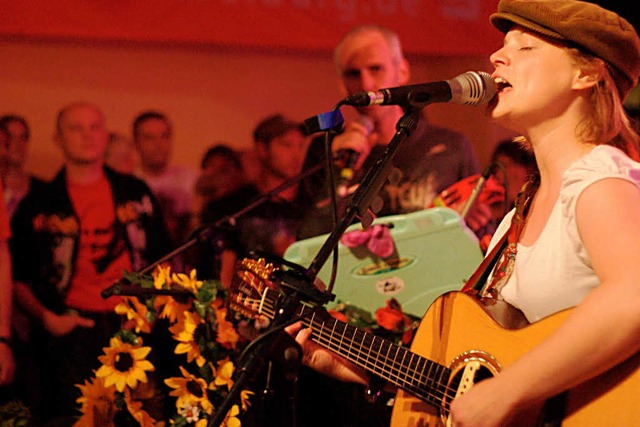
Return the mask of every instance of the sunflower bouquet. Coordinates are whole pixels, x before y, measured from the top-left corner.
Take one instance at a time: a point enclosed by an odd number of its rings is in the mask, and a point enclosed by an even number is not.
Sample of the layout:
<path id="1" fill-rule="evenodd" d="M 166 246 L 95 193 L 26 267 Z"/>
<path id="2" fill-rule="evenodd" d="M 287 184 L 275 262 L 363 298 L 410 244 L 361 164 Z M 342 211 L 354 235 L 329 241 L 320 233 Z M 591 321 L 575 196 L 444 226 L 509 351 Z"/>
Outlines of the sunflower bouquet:
<path id="1" fill-rule="evenodd" d="M 98 358 L 101 364 L 94 377 L 78 385 L 82 395 L 78 400 L 82 414 L 75 426 L 101 426 L 138 425 L 143 427 L 164 426 L 166 421 L 160 419 L 162 411 L 157 409 L 157 398 L 164 395 L 161 389 L 171 390 L 167 394 L 175 399 L 175 412 L 169 418 L 171 425 L 181 427 L 185 426 L 206 427 L 216 409 L 228 395 L 233 385 L 234 360 L 239 354 L 240 337 L 233 323 L 227 319 L 226 291 L 218 281 L 199 281 L 194 270 L 190 274 L 172 273 L 170 267 L 158 266 L 152 274 L 126 273 L 123 279 L 144 289 L 161 291 L 157 293 L 151 292 L 147 298 L 124 296 L 114 311 L 123 317 L 123 327 L 111 339 L 102 356 Z M 153 349 L 142 341 L 151 331 L 154 324 L 162 319 L 170 325 L 168 329 L 176 343 L 174 353 L 187 360 L 179 366 L 180 374 L 163 380 L 164 387 L 153 374 L 155 368 L 149 357 Z M 232 427 L 241 426 L 240 413 L 247 410 L 252 392 L 243 389 L 240 393 L 240 403 L 232 406 L 221 425 Z M 183 290 L 190 297 L 182 298 L 161 294 L 162 290 Z"/>

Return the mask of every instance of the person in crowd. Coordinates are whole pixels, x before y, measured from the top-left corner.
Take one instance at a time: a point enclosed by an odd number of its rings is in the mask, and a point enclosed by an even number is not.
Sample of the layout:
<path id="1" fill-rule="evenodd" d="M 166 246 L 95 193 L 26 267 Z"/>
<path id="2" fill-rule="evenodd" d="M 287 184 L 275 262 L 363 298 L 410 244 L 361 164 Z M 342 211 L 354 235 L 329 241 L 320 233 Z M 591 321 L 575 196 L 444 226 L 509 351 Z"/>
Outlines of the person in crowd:
<path id="1" fill-rule="evenodd" d="M 637 261 L 640 256 L 640 165 L 638 161 L 638 138 L 621 104 L 640 76 L 640 39 L 632 26 L 621 16 L 592 3 L 575 0 L 501 0 L 490 22 L 505 34 L 504 45 L 490 56 L 499 90 L 486 112 L 496 122 L 522 136 L 534 154 L 539 174 L 534 174 L 513 210 L 504 218 L 493 238 L 491 252 L 503 236 L 508 236 L 507 245 L 479 296 L 502 300 L 519 309 L 528 322 L 535 323 L 565 309 L 573 308 L 555 330 L 491 378 L 479 382 L 451 402 L 449 420 L 453 426 L 496 426 L 519 425 L 517 419 L 525 411 L 539 408 L 546 400 L 624 364 L 637 371 L 640 346 L 640 266 Z M 353 382 L 368 383 L 367 373 L 310 342 L 310 328 L 295 335 L 304 348 L 304 361 L 325 372 Z M 620 424 L 635 422 L 623 412 L 610 415 Z M 608 393 L 604 385 L 594 393 Z"/>
<path id="2" fill-rule="evenodd" d="M 12 331 L 13 287 L 11 265 L 11 256 L 9 251 L 8 242 L 11 233 L 7 209 L 4 203 L 0 203 L 0 404 L 4 403 L 14 397 L 11 387 L 15 370 L 15 362 L 13 352 L 11 347 L 12 343 Z M 8 136 L 4 129 L 0 128 L 0 152 L 4 152 L 8 144 Z M 3 186 L 0 184 L 0 200 L 3 200 L 4 194 Z"/>
<path id="3" fill-rule="evenodd" d="M 407 213 L 428 208 L 439 193 L 459 180 L 479 172 L 479 163 L 469 140 L 459 132 L 429 124 L 424 111 L 417 128 L 395 156 L 393 164 L 401 173 L 401 179 L 385 184 L 381 194 L 383 205 L 377 216 Z M 334 51 L 334 60 L 339 79 L 340 90 L 346 95 L 404 85 L 410 81 L 410 65 L 403 53 L 400 40 L 397 34 L 388 29 L 377 25 L 366 24 L 352 29 L 343 36 Z M 333 138 L 331 149 L 334 155 L 350 151 L 356 153 L 357 161 L 354 166 L 354 175 L 349 184 L 357 183 L 381 155 L 396 132 L 396 125 L 404 113 L 401 106 L 373 106 L 357 107 L 360 117 L 345 124 L 343 132 Z M 303 182 L 301 190 L 312 208 L 299 233 L 300 239 L 332 231 L 331 207 L 328 203 L 326 173 L 321 171 Z M 488 221 L 491 215 L 488 206 L 478 204 L 466 222 L 475 230 L 482 228 Z M 311 167 L 324 159 L 324 137 L 318 137 L 312 142 L 304 169 Z"/>
<path id="4" fill-rule="evenodd" d="M 221 198 L 245 185 L 246 179 L 241 159 L 241 154 L 225 143 L 216 143 L 207 149 L 201 160 L 201 172 L 196 182 L 195 189 L 195 196 L 193 214 L 195 220 L 194 227 L 200 224 L 200 216 L 204 207 L 211 202 Z"/>
<path id="5" fill-rule="evenodd" d="M 247 184 L 206 206 L 202 216 L 203 223 L 213 223 L 227 217 L 234 216 L 247 208 L 250 204 L 262 201 L 252 209 L 235 218 L 234 236 L 229 238 L 222 256 L 220 275 L 222 282 L 229 286 L 232 275 L 235 259 L 245 257 L 251 250 L 258 250 L 273 255 L 282 256 L 289 245 L 294 242 L 298 225 L 305 214 L 298 200 L 298 184 L 296 183 L 275 193 L 273 191 L 295 177 L 301 172 L 308 145 L 308 139 L 304 134 L 302 125 L 287 118 L 281 114 L 275 114 L 262 119 L 253 132 L 254 147 L 260 168 L 256 181 Z"/>
<path id="6" fill-rule="evenodd" d="M 0 161 L 0 171 L 3 181 L 5 197 L 9 218 L 11 219 L 16 210 L 19 203 L 26 195 L 32 187 L 42 185 L 45 181 L 26 171 L 25 164 L 27 159 L 30 139 L 30 128 L 25 118 L 18 115 L 5 115 L 0 118 L 0 127 L 6 134 L 8 138 L 5 152 Z"/>
<path id="7" fill-rule="evenodd" d="M 123 134 L 118 132 L 109 132 L 109 140 L 105 154 L 105 165 L 118 172 L 128 174 L 134 174 L 138 168 L 140 163 L 140 156 L 133 141 L 130 138 Z"/>
<path id="8" fill-rule="evenodd" d="M 532 174 L 536 172 L 536 166 L 535 159 L 531 150 L 527 148 L 526 143 L 518 138 L 501 140 L 494 149 L 490 161 L 492 168 L 492 174 L 496 179 L 505 189 L 505 199 L 500 203 L 492 204 L 493 218 L 496 224 L 500 222 L 508 212 L 515 207 L 516 196 Z"/>
<path id="9" fill-rule="evenodd" d="M 2 208 L 5 208 L 9 223 L 14 215 L 20 203 L 31 190 L 37 190 L 45 186 L 45 181 L 28 172 L 25 167 L 29 149 L 30 137 L 30 128 L 25 118 L 19 115 L 10 114 L 0 117 L 0 136 L 4 139 L 0 149 L 0 174 L 3 190 Z M 34 364 L 31 354 L 28 350 L 30 338 L 30 330 L 28 317 L 20 307 L 13 305 L 11 309 L 3 313 L 10 314 L 11 331 L 10 331 L 12 351 L 14 359 L 21 362 L 15 366 L 15 379 L 8 389 L 15 399 L 19 399 L 26 405 L 35 407 L 38 400 L 38 388 L 33 386 L 33 379 L 37 377 L 37 368 Z M 6 258 L 6 262 L 10 262 L 10 258 Z M 10 372 L 8 368 L 5 372 Z"/>
<path id="10" fill-rule="evenodd" d="M 197 177 L 197 172 L 189 168 L 171 163 L 171 158 L 173 146 L 173 127 L 168 117 L 163 113 L 151 110 L 140 113 L 133 121 L 133 140 L 140 154 L 140 168 L 136 171 L 136 175 L 144 180 L 152 190 L 161 207 L 162 212 L 170 232 L 174 245 L 180 245 L 188 235 L 193 202 L 194 188 Z"/>
<path id="11" fill-rule="evenodd" d="M 241 160 L 240 154 L 225 143 L 216 143 L 206 150 L 201 160 L 201 172 L 196 182 L 195 189 L 194 205 L 192 209 L 192 216 L 191 227 L 193 238 L 200 238 L 198 244 L 188 251 L 184 258 L 186 259 L 188 264 L 196 268 L 200 278 L 217 278 L 219 266 L 217 262 L 220 249 L 219 242 L 215 236 L 209 239 L 207 227 L 213 224 L 202 223 L 202 214 L 207 211 L 207 206 L 245 186 L 247 182 Z M 211 219 L 210 211 L 206 216 Z M 250 200 L 243 200 L 244 204 Z"/>
<path id="12" fill-rule="evenodd" d="M 104 166 L 104 154 L 108 141 L 104 114 L 97 106 L 83 101 L 64 106 L 58 111 L 55 127 L 55 142 L 64 155 L 64 166 L 49 184 L 38 190 L 32 190 L 22 202 L 13 218 L 10 246 L 12 256 L 16 302 L 34 319 L 34 333 L 31 340 L 41 371 L 42 391 L 41 416 L 42 422 L 55 422 L 59 425 L 71 425 L 77 412 L 78 384 L 82 384 L 99 365 L 98 358 L 114 333 L 120 329 L 121 319 L 113 310 L 119 301 L 119 297 L 102 298 L 101 292 L 120 279 L 125 271 L 138 271 L 169 249 L 168 235 L 151 191 L 143 181 L 131 175 L 120 174 Z"/>

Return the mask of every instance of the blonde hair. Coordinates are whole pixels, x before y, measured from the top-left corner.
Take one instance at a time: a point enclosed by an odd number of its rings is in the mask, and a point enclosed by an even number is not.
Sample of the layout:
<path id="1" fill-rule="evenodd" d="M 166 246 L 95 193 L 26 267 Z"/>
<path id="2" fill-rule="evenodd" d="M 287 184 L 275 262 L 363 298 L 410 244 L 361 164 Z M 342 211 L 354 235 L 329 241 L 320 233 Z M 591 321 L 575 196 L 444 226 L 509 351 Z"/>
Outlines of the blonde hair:
<path id="1" fill-rule="evenodd" d="M 640 160 L 640 137 L 633 127 L 632 123 L 625 110 L 617 87 L 608 66 L 602 67 L 604 71 L 601 79 L 591 92 L 589 99 L 591 108 L 588 115 L 581 121 L 576 130 L 577 135 L 585 141 L 590 143 L 611 145 L 618 148 L 635 160 Z M 575 48 L 567 48 L 579 67 L 601 67 L 601 59 Z"/>
<path id="2" fill-rule="evenodd" d="M 364 24 L 355 27 L 350 30 L 343 36 L 334 50 L 334 63 L 337 71 L 340 75 L 343 71 L 340 61 L 340 56 L 346 42 L 361 34 L 372 33 L 380 34 L 385 40 L 389 46 L 394 63 L 398 64 L 405 59 L 400 39 L 398 35 L 390 29 L 374 24 Z"/>

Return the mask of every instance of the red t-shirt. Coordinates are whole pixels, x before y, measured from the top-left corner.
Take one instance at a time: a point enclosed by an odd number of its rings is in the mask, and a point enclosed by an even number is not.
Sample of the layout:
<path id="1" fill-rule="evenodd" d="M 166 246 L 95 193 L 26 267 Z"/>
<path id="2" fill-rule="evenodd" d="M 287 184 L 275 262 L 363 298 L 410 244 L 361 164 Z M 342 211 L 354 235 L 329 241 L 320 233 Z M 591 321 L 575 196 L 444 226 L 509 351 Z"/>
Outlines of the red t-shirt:
<path id="1" fill-rule="evenodd" d="M 79 218 L 80 230 L 79 247 L 74 272 L 66 299 L 66 303 L 69 307 L 89 311 L 112 311 L 121 299 L 117 297 L 102 299 L 100 292 L 121 278 L 125 270 L 131 271 L 131 262 L 124 236 L 116 233 L 115 223 L 116 219 L 113 196 L 108 179 L 104 177 L 97 182 L 85 185 L 68 183 L 68 189 L 74 209 Z"/>

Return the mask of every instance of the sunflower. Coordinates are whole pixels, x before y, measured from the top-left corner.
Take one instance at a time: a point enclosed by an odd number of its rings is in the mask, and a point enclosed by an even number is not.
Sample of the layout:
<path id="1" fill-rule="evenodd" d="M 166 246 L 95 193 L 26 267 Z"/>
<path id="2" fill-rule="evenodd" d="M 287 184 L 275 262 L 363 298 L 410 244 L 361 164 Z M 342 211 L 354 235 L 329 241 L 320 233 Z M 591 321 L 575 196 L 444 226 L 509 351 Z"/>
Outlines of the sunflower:
<path id="1" fill-rule="evenodd" d="M 191 307 L 191 303 L 182 303 L 177 301 L 173 298 L 168 296 L 157 296 L 154 301 L 154 306 L 155 310 L 159 313 L 158 316 L 160 318 L 164 318 L 168 319 L 171 324 L 176 323 L 181 316 L 183 312 L 190 311 Z"/>
<path id="2" fill-rule="evenodd" d="M 188 290 L 190 290 L 195 295 L 203 285 L 203 281 L 197 279 L 197 274 L 196 269 L 192 269 L 189 275 L 182 273 L 173 273 L 171 276 L 171 280 L 175 283 Z"/>
<path id="3" fill-rule="evenodd" d="M 234 404 L 229 411 L 223 421 L 221 425 L 224 427 L 240 427 L 241 423 L 237 416 L 240 412 L 238 405 Z"/>
<path id="4" fill-rule="evenodd" d="M 163 267 L 162 265 L 158 265 L 154 271 L 152 272 L 152 276 L 155 289 L 161 289 L 166 286 L 170 286 L 172 282 L 171 279 L 171 266 L 169 265 Z"/>
<path id="5" fill-rule="evenodd" d="M 130 391 L 125 389 L 125 399 L 126 407 L 128 411 L 135 420 L 139 423 L 140 427 L 158 427 L 158 423 L 156 423 L 155 419 L 142 409 L 143 403 L 139 401 L 133 399 Z"/>
<path id="6" fill-rule="evenodd" d="M 240 336 L 231 322 L 227 320 L 227 310 L 221 303 L 220 305 L 212 303 L 214 310 L 217 323 L 217 336 L 216 341 L 227 349 L 235 349 Z M 213 301 L 223 301 L 218 298 Z"/>
<path id="7" fill-rule="evenodd" d="M 170 394 L 172 396 L 177 396 L 176 406 L 181 412 L 184 408 L 193 407 L 198 407 L 203 409 L 207 414 L 211 415 L 214 409 L 212 404 L 209 400 L 207 392 L 207 383 L 204 379 L 196 377 L 180 366 L 180 370 L 182 374 L 182 378 L 173 377 L 165 380 L 165 384 L 174 389 Z"/>
<path id="8" fill-rule="evenodd" d="M 242 408 L 243 411 L 247 411 L 251 403 L 250 402 L 250 398 L 255 393 L 249 390 L 242 390 L 240 393 L 240 397 Z"/>
<path id="9" fill-rule="evenodd" d="M 157 289 L 168 289 L 175 283 L 194 292 L 196 282 L 198 287 L 202 286 L 203 282 L 196 279 L 196 271 L 192 270 L 191 275 L 179 274 L 171 273 L 171 266 L 158 266 L 152 274 L 154 281 L 154 287 Z M 177 322 L 183 312 L 192 310 L 191 303 L 178 302 L 173 297 L 167 296 L 156 296 L 154 300 L 153 305 L 159 317 L 168 319 L 171 324 Z"/>
<path id="10" fill-rule="evenodd" d="M 140 345 L 136 346 L 129 343 L 125 343 L 118 337 L 116 336 L 110 339 L 110 347 L 104 348 L 105 355 L 98 357 L 99 361 L 103 364 L 96 373 L 96 377 L 104 378 L 105 388 L 114 384 L 119 392 L 123 391 L 125 387 L 135 388 L 139 381 L 146 383 L 147 379 L 146 371 L 154 371 L 154 367 L 146 358 L 152 347 L 141 347 L 141 339 Z"/>
<path id="11" fill-rule="evenodd" d="M 234 383 L 232 377 L 234 370 L 234 366 L 232 362 L 227 358 L 218 361 L 218 369 L 214 370 L 214 374 L 215 378 L 211 386 L 212 389 L 219 388 L 217 387 L 227 386 L 228 390 L 232 388 Z"/>
<path id="12" fill-rule="evenodd" d="M 170 389 L 169 395 L 162 393 L 161 398 L 171 396 L 175 401 L 176 410 L 170 420 L 171 425 L 186 427 L 207 427 L 208 421 L 215 410 L 214 406 L 228 395 L 234 384 L 232 377 L 234 370 L 233 359 L 240 339 L 233 323 L 227 320 L 226 291 L 218 281 L 198 281 L 194 269 L 189 275 L 172 273 L 170 266 L 157 266 L 152 275 L 136 273 L 125 273 L 126 279 L 148 289 L 184 289 L 193 294 L 187 303 L 182 299 L 161 295 L 154 295 L 144 300 L 123 297 L 115 312 L 128 319 L 128 324 L 135 323 L 135 331 L 124 326 L 111 340 L 98 360 L 103 364 L 95 373 L 94 380 L 78 386 L 84 395 L 78 402 L 84 407 L 80 427 L 92 427 L 96 425 L 110 427 L 125 422 L 144 427 L 162 427 L 170 423 L 156 422 L 153 418 L 163 418 L 158 410 L 153 377 L 146 378 L 154 368 L 147 358 L 152 348 L 144 347 L 138 334 L 151 332 L 155 318 L 167 319 L 170 325 L 168 330 L 177 342 L 173 353 L 185 355 L 189 366 L 180 367 L 181 375 L 163 381 Z M 221 425 L 233 427 L 240 426 L 239 413 L 249 408 L 252 391 L 241 390 L 238 403 L 229 410 Z M 100 393 L 108 394 L 103 399 Z"/>
<path id="13" fill-rule="evenodd" d="M 134 321 L 136 333 L 144 332 L 145 333 L 150 333 L 151 327 L 148 320 L 149 312 L 146 306 L 139 301 L 138 298 L 128 297 L 123 297 L 121 302 L 116 306 L 115 311 L 117 314 L 126 316 L 127 320 Z"/>
<path id="14" fill-rule="evenodd" d="M 196 313 L 185 311 L 181 319 L 168 330 L 173 334 L 173 338 L 179 342 L 174 351 L 176 354 L 182 354 L 186 353 L 188 362 L 195 360 L 197 365 L 200 367 L 204 366 L 206 359 L 202 354 L 197 340 L 196 333 L 197 328 L 205 323 L 203 319 Z"/>
<path id="15" fill-rule="evenodd" d="M 95 377 L 92 382 L 85 380 L 84 385 L 77 385 L 83 395 L 75 401 L 81 405 L 80 411 L 82 415 L 74 426 L 81 427 L 92 427 L 96 422 L 100 425 L 109 425 L 108 420 L 112 420 L 116 411 L 115 398 L 115 386 L 105 387 L 103 378 Z"/>

